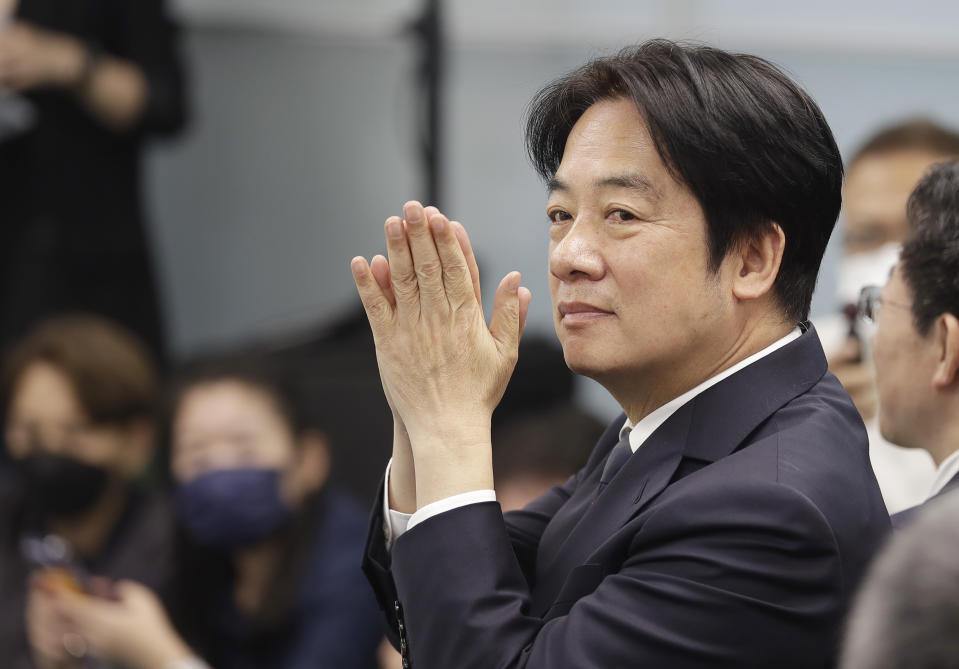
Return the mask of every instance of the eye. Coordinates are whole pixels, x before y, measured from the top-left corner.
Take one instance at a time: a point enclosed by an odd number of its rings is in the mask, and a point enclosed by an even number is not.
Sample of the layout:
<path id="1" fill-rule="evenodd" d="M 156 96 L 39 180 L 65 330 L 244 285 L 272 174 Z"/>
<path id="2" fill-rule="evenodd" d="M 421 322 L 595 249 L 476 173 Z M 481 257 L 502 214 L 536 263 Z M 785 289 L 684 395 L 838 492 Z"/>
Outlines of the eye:
<path id="1" fill-rule="evenodd" d="M 611 219 L 616 222 L 625 222 L 638 220 L 636 216 L 630 212 L 622 209 L 616 209 L 609 212 L 607 218 Z"/>
<path id="2" fill-rule="evenodd" d="M 552 209 L 547 212 L 548 218 L 553 224 L 557 224 L 572 220 L 572 216 L 567 212 L 561 209 Z"/>

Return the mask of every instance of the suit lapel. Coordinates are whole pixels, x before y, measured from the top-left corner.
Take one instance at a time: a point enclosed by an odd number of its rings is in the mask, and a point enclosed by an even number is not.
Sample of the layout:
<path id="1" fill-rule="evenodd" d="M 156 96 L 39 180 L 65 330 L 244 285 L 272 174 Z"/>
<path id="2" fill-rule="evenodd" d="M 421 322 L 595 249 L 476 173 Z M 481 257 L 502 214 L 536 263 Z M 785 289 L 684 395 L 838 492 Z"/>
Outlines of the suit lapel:
<path id="1" fill-rule="evenodd" d="M 694 410 L 684 456 L 711 463 L 734 452 L 758 426 L 787 403 L 807 391 L 827 373 L 827 363 L 814 328 L 810 325 L 808 330 L 796 340 L 762 358 L 700 394 L 689 403 Z"/>
<path id="2" fill-rule="evenodd" d="M 545 533 L 539 558 L 545 561 L 540 570 L 533 605 L 533 614 L 542 615 L 551 604 L 565 580 L 566 574 L 574 567 L 584 563 L 590 554 L 606 540 L 615 535 L 622 525 L 667 486 L 681 459 L 690 413 L 687 407 L 683 407 L 658 428 L 637 452 L 633 454 L 601 494 L 594 498 L 603 464 L 596 468 L 577 491 L 554 521 L 572 529 L 553 539 L 558 541 L 549 546 Z"/>

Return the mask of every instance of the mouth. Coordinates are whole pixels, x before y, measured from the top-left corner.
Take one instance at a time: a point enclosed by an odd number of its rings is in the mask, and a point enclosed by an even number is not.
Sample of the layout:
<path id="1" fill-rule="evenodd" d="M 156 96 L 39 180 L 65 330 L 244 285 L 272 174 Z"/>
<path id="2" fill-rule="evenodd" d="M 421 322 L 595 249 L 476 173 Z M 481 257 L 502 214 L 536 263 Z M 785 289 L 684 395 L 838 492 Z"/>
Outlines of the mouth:
<path id="1" fill-rule="evenodd" d="M 560 316 L 561 322 L 565 325 L 584 324 L 613 315 L 613 312 L 591 304 L 583 302 L 572 302 L 561 302 L 557 304 L 557 310 Z"/>

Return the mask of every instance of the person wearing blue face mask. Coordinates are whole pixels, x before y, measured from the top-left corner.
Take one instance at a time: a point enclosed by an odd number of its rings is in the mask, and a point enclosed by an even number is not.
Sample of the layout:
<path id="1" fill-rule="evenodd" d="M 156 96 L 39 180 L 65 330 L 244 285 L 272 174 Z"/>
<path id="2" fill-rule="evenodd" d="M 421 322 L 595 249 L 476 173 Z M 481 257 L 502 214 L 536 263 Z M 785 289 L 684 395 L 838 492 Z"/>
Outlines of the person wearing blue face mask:
<path id="1" fill-rule="evenodd" d="M 329 466 L 328 447 L 322 434 L 306 427 L 295 392 L 269 359 L 248 355 L 201 362 L 186 371 L 174 390 L 171 408 L 171 467 L 179 538 L 173 588 L 166 613 L 149 594 L 129 583 L 113 584 L 120 595 L 112 600 L 66 596 L 58 602 L 60 613 L 72 624 L 71 631 L 88 641 L 93 655 L 137 668 L 211 666 L 217 669 L 347 667 L 359 669 L 376 667 L 375 651 L 382 636 L 377 606 L 358 566 L 366 531 L 366 515 L 327 484 Z"/>
<path id="2" fill-rule="evenodd" d="M 329 469 L 328 447 L 322 434 L 306 427 L 297 398 L 285 377 L 268 360 L 250 357 L 202 364 L 187 372 L 177 389 L 173 407 L 171 469 L 176 485 L 177 518 L 183 534 L 177 585 L 183 593 L 173 603 L 172 615 L 187 641 L 216 669 L 271 666 L 280 669 L 321 666 L 372 667 L 381 633 L 376 603 L 368 593 L 355 558 L 361 554 L 366 526 L 365 513 L 326 485 Z"/>

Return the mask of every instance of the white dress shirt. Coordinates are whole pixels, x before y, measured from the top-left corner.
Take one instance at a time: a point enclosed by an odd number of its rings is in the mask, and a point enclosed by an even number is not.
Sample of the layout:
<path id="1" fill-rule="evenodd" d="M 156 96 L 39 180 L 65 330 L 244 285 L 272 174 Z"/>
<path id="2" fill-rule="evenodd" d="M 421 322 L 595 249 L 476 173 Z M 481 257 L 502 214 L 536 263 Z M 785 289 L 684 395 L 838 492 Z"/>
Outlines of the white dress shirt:
<path id="1" fill-rule="evenodd" d="M 945 487 L 959 472 L 959 449 L 948 456 L 937 468 L 934 480 L 928 496 L 930 498 L 940 493 Z"/>
<path id="2" fill-rule="evenodd" d="M 656 429 L 676 411 L 699 394 L 707 389 L 798 338 L 802 333 L 798 326 L 787 335 L 765 348 L 717 374 L 688 391 L 658 408 L 634 424 L 627 418 L 620 432 L 620 439 L 628 433 L 631 450 L 635 453 Z M 421 507 L 412 514 L 401 513 L 388 507 L 389 492 L 388 488 L 391 462 L 387 466 L 384 494 L 384 532 L 387 548 L 391 547 L 393 541 L 406 531 L 431 517 L 469 504 L 496 501 L 495 490 L 476 490 L 445 498 Z M 959 458 L 956 458 L 955 471 L 959 471 Z"/>

